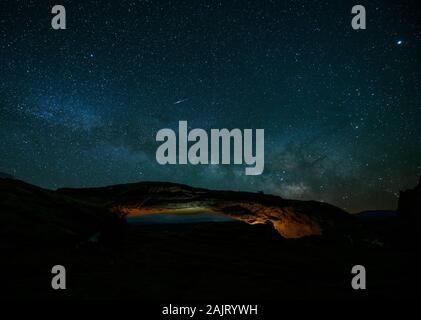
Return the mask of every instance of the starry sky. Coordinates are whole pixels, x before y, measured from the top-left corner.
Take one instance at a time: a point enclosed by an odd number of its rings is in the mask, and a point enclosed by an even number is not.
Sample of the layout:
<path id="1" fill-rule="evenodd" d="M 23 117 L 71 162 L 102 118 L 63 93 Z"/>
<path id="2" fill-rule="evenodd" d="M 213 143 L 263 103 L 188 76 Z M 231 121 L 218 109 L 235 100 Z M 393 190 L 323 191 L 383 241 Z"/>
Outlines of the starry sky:
<path id="1" fill-rule="evenodd" d="M 401 4 L 397 1 L 251 1 L 245 0 L 215 1 L 125 1 L 77 1 L 1 0 L 0 6 L 0 171 L 9 173 L 20 179 L 48 188 L 97 186 L 150 180 L 179 182 L 207 188 L 260 191 L 290 198 L 326 201 L 352 212 L 370 209 L 395 209 L 399 190 L 415 186 L 421 171 L 421 29 L 415 1 Z M 187 120 L 191 128 L 265 128 L 265 170 L 261 176 L 246 176 L 242 165 L 161 166 L 156 162 L 155 153 L 160 143 L 155 141 L 156 132 L 163 128 L 177 129 L 179 120 Z M 355 31 L 351 26 L 351 7 L 356 4 L 363 4 L 367 11 L 367 29 Z M 64 5 L 67 13 L 67 29 L 56 31 L 51 28 L 51 8 L 56 4 Z"/>

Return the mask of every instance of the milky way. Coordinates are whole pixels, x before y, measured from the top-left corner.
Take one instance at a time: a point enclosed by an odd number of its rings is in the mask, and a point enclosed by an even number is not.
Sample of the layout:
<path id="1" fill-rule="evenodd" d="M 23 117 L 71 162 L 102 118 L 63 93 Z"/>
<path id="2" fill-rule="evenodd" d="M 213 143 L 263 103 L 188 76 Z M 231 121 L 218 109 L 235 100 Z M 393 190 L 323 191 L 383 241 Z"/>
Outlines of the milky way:
<path id="1" fill-rule="evenodd" d="M 292 198 L 327 201 L 351 211 L 378 208 L 395 208 L 399 190 L 414 186 L 421 171 L 421 69 L 419 59 L 421 39 L 420 27 L 414 4 L 399 5 L 391 1 L 371 1 L 367 5 L 367 29 L 355 31 L 351 27 L 351 8 L 356 3 L 345 1 L 84 1 L 61 1 L 67 12 L 67 30 L 51 30 L 51 9 L 55 1 L 4 1 L 0 2 L 0 153 L 0 171 L 10 173 L 23 180 L 49 188 L 94 186 L 150 180 L 172 181 L 209 188 L 260 191 Z M 179 120 L 186 120 L 192 128 L 265 128 L 265 172 L 260 176 L 244 176 L 243 169 L 236 166 L 160 166 L 155 159 L 155 133 L 162 128 L 176 128 Z"/>

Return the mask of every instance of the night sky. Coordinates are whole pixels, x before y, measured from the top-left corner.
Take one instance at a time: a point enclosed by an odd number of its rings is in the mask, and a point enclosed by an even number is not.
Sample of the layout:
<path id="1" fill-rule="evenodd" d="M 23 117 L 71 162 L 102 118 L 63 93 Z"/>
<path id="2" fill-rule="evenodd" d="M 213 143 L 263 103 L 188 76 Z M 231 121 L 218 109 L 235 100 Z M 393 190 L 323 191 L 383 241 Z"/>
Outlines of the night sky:
<path id="1" fill-rule="evenodd" d="M 421 29 L 415 5 L 398 5 L 396 1 L 179 1 L 77 1 L 1 0 L 0 6 L 0 171 L 12 174 L 17 178 L 48 188 L 95 186 L 151 180 L 169 181 L 210 188 L 255 191 L 262 191 L 290 198 L 326 201 L 352 212 L 367 209 L 395 209 L 399 190 L 415 186 L 421 171 Z M 244 165 L 189 165 L 161 166 L 156 162 L 155 153 L 160 143 L 155 141 L 156 132 L 163 128 L 178 129 L 178 120 L 187 120 L 191 128 L 261 128 L 265 129 L 265 170 L 261 176 L 245 176 Z M 351 7 L 361 3 L 367 8 L 367 30 L 354 31 L 351 26 Z M 51 8 L 56 4 L 64 5 L 67 13 L 67 30 L 54 31 L 51 27 Z"/>

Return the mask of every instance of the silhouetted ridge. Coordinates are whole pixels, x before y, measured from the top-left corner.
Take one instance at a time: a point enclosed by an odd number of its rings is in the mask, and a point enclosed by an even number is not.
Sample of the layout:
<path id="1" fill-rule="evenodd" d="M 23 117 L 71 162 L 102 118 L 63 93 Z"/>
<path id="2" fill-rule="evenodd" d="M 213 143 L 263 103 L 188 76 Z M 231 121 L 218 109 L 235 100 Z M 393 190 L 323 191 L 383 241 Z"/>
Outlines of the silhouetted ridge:
<path id="1" fill-rule="evenodd" d="M 421 175 L 418 184 L 412 189 L 405 190 L 400 192 L 398 203 L 398 210 L 403 217 L 419 222 L 421 213 Z"/>
<path id="2" fill-rule="evenodd" d="M 14 179 L 16 178 L 12 175 L 2 172 L 0 172 L 0 178 L 3 179 Z"/>

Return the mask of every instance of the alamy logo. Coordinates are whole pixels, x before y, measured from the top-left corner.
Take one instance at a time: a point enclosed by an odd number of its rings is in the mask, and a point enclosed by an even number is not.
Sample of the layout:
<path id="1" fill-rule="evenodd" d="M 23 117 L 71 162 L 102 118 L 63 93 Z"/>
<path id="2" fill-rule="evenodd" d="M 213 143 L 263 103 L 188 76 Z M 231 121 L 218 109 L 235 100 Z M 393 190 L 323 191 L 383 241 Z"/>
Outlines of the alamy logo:
<path id="1" fill-rule="evenodd" d="M 356 290 L 362 289 L 366 289 L 366 271 L 364 266 L 360 265 L 354 265 L 351 271 L 352 274 L 356 274 L 353 278 L 351 284 L 353 289 Z"/>
<path id="2" fill-rule="evenodd" d="M 51 13 L 56 15 L 52 18 L 51 25 L 54 30 L 65 29 L 66 29 L 66 14 L 65 7 L 61 5 L 55 5 L 52 9 Z"/>
<path id="3" fill-rule="evenodd" d="M 60 265 L 54 265 L 52 269 L 51 273 L 56 275 L 52 278 L 51 285 L 54 290 L 62 289 L 66 289 L 66 271 L 64 266 Z"/>
<path id="4" fill-rule="evenodd" d="M 366 11 L 364 6 L 360 5 L 354 5 L 351 11 L 352 14 L 356 14 L 352 19 L 351 24 L 353 29 L 356 30 L 361 29 L 365 30 L 366 28 Z"/>
<path id="5" fill-rule="evenodd" d="M 253 129 L 241 129 L 210 129 L 210 142 L 207 131 L 199 128 L 193 129 L 189 132 L 187 121 L 179 121 L 178 140 L 176 133 L 171 129 L 166 128 L 158 131 L 156 137 L 156 142 L 163 142 L 158 148 L 156 152 L 156 159 L 158 163 L 162 165 L 171 164 L 191 164 L 195 165 L 200 164 L 231 164 L 233 157 L 233 164 L 243 164 L 243 162 L 249 166 L 245 170 L 246 175 L 261 175 L 264 169 L 264 129 L 256 129 L 255 148 L 253 148 Z M 254 156 L 252 150 L 255 149 Z M 192 143 L 189 148 L 189 142 Z M 230 149 L 233 144 L 233 150 Z"/>

